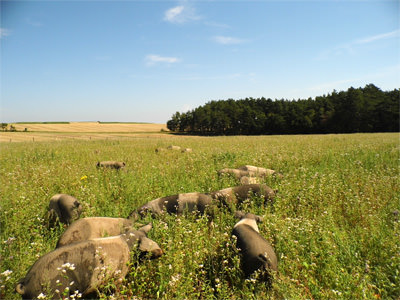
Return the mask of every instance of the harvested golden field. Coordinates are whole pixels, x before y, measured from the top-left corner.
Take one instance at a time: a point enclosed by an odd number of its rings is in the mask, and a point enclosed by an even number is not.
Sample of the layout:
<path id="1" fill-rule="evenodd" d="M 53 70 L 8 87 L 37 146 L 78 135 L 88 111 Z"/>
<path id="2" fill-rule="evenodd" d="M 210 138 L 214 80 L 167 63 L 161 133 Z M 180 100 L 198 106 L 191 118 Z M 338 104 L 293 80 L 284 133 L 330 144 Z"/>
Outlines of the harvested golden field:
<path id="1" fill-rule="evenodd" d="M 28 131 L 53 132 L 101 132 L 105 133 L 114 132 L 123 132 L 127 133 L 136 132 L 160 132 L 162 129 L 167 130 L 166 125 L 164 124 L 142 123 L 110 123 L 88 122 L 71 122 L 67 124 L 48 124 L 40 123 L 36 124 L 25 123 L 27 124 L 19 123 L 14 125 L 17 131 L 24 131 L 26 127 Z"/>
<path id="2" fill-rule="evenodd" d="M 115 139 L 138 137 L 139 134 L 142 137 L 148 134 L 152 136 L 156 134 L 163 135 L 162 131 L 168 131 L 168 130 L 165 124 L 142 123 L 110 123 L 88 122 L 72 122 L 60 124 L 30 123 L 22 124 L 24 123 L 13 124 L 17 131 L 18 132 L 0 132 L 0 142 L 12 142 L 35 141 L 64 140 L 70 140 Z M 27 130 L 25 133 L 25 127 Z"/>

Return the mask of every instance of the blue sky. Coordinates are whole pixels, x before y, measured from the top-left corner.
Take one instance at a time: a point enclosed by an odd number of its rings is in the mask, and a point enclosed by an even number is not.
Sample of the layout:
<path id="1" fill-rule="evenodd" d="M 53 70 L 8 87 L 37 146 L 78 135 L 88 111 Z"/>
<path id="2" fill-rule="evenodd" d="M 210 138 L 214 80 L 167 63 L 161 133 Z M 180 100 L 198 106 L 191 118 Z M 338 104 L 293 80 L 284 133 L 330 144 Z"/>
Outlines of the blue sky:
<path id="1" fill-rule="evenodd" d="M 186 112 L 212 100 L 239 99 L 247 97 L 281 99 L 303 99 L 355 87 L 363 87 L 371 82 L 384 90 L 400 89 L 400 1 L 211 1 L 1 1 L 1 110 L 0 119 L 4 122 L 33 121 L 130 121 L 164 123 L 177 111 Z"/>

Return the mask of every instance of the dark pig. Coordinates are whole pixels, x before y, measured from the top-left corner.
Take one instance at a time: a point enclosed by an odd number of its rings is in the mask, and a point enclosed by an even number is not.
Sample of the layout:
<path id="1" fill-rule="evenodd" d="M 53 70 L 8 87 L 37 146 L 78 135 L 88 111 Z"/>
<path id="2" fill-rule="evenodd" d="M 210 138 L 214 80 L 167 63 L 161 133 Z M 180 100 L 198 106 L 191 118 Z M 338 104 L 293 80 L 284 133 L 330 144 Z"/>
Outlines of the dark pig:
<path id="1" fill-rule="evenodd" d="M 100 167 L 107 168 L 116 169 L 118 170 L 125 167 L 125 162 L 113 161 L 101 161 L 103 162 L 98 162 L 97 165 L 98 169 Z"/>
<path id="2" fill-rule="evenodd" d="M 211 193 L 212 198 L 219 201 L 228 206 L 232 204 L 239 204 L 249 198 L 252 194 L 258 197 L 264 197 L 264 205 L 268 202 L 273 202 L 277 191 L 272 189 L 264 184 L 245 184 L 238 186 L 224 189 L 217 191 Z"/>
<path id="3" fill-rule="evenodd" d="M 231 234 L 236 237 L 236 245 L 239 250 L 241 258 L 241 267 L 246 277 L 251 276 L 255 271 L 259 270 L 262 274 L 263 280 L 271 282 L 271 270 L 276 272 L 278 269 L 278 263 L 276 255 L 272 246 L 259 232 L 257 222 L 261 221 L 260 217 L 249 213 L 246 214 L 239 212 L 235 215 L 242 219 L 235 224 Z"/>
<path id="4" fill-rule="evenodd" d="M 68 225 L 75 220 L 79 218 L 82 211 L 82 207 L 79 201 L 74 197 L 70 195 L 64 194 L 56 194 L 50 199 L 47 216 L 48 222 L 48 227 L 53 227 L 57 221 L 57 220 L 62 223 Z"/>
<path id="5" fill-rule="evenodd" d="M 159 215 L 164 213 L 177 214 L 182 214 L 186 210 L 189 212 L 199 212 L 200 214 L 204 214 L 208 207 L 212 205 L 213 200 L 210 195 L 196 192 L 190 193 L 184 193 L 155 199 L 143 205 L 136 210 L 131 213 L 128 218 L 132 218 L 135 219 L 139 217 L 143 217 L 148 211 L 154 215 Z"/>

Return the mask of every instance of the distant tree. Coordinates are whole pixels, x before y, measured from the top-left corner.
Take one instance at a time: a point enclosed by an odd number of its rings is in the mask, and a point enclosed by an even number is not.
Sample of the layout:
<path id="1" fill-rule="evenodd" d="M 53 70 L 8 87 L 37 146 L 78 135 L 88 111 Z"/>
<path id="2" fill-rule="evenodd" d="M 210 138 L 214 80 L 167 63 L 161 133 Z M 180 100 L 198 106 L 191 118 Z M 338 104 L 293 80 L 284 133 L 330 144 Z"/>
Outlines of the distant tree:
<path id="1" fill-rule="evenodd" d="M 371 83 L 362 88 L 355 88 L 351 87 L 346 91 L 334 91 L 330 94 L 313 98 L 294 100 L 290 101 L 285 99 L 275 100 L 263 98 L 256 99 L 248 98 L 237 100 L 232 99 L 216 101 L 211 101 L 191 111 L 184 113 L 176 112 L 167 123 L 167 127 L 172 131 L 211 135 L 266 134 L 335 133 L 369 132 L 384 131 L 399 131 L 399 114 L 400 94 L 399 90 L 384 92 Z"/>
<path id="2" fill-rule="evenodd" d="M 167 128 L 172 131 L 179 131 L 180 129 L 180 125 L 179 127 L 181 114 L 178 112 L 176 112 L 172 117 L 172 119 L 168 121 L 167 122 Z"/>
<path id="3" fill-rule="evenodd" d="M 2 131 L 7 131 L 8 123 L 1 123 L 1 127 Z"/>

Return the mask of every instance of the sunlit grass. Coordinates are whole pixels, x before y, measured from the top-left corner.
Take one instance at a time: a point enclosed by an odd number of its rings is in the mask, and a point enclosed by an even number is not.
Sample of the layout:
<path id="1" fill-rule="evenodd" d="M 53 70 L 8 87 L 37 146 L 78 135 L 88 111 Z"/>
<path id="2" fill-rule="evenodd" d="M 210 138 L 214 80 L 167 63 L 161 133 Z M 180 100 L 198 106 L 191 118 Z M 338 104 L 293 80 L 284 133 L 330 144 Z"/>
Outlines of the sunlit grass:
<path id="1" fill-rule="evenodd" d="M 133 209 L 155 198 L 185 192 L 208 192 L 239 184 L 235 179 L 228 177 L 219 178 L 216 171 L 225 167 L 236 167 L 247 164 L 274 169 L 284 174 L 283 179 L 269 178 L 264 181 L 279 192 L 273 207 L 263 207 L 256 205 L 258 199 L 245 203 L 243 209 L 264 216 L 264 223 L 259 225 L 260 231 L 273 245 L 279 260 L 279 268 L 270 290 L 263 283 L 243 279 L 231 232 L 236 220 L 226 209 L 219 210 L 212 224 L 204 217 L 166 215 L 156 219 L 146 218 L 143 223 L 153 221 L 153 228 L 148 234 L 165 250 L 165 255 L 159 259 L 134 264 L 124 282 L 104 282 L 102 298 L 129 299 L 136 298 L 189 299 L 396 299 L 400 296 L 400 222 L 394 211 L 400 210 L 399 134 L 390 134 L 317 135 L 238 137 L 178 137 L 162 138 L 152 137 L 123 140 L 1 143 L 0 163 L 1 183 L 0 298 L 15 299 L 14 287 L 38 257 L 52 250 L 64 228 L 60 226 L 50 231 L 44 225 L 43 218 L 50 197 L 57 193 L 68 193 L 78 198 L 84 206 L 83 216 L 126 217 Z M 117 160 L 126 162 L 126 168 L 120 171 L 96 169 L 96 163 L 103 160 Z M 192 154 L 169 151 L 155 153 L 154 149 L 170 145 L 193 148 Z"/>

